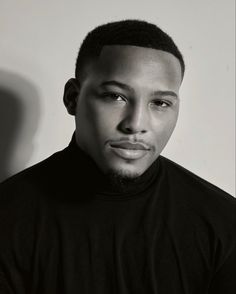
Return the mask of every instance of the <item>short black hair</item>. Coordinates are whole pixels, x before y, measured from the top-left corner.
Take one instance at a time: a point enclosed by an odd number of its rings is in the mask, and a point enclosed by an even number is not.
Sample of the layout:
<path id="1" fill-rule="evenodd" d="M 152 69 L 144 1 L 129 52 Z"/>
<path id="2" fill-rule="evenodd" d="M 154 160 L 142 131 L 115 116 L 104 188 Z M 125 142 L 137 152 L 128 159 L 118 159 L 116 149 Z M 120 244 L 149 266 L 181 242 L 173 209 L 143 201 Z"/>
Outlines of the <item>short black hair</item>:
<path id="1" fill-rule="evenodd" d="M 88 33 L 81 45 L 76 62 L 75 77 L 79 78 L 87 62 L 99 57 L 103 47 L 107 45 L 127 45 L 143 47 L 155 49 L 165 51 L 172 54 L 179 60 L 181 67 L 182 72 L 182 76 L 184 75 L 185 67 L 183 56 L 174 42 L 171 37 L 158 27 L 151 23 L 141 20 L 131 19 L 126 20 L 118 21 L 104 24 L 97 27 Z"/>

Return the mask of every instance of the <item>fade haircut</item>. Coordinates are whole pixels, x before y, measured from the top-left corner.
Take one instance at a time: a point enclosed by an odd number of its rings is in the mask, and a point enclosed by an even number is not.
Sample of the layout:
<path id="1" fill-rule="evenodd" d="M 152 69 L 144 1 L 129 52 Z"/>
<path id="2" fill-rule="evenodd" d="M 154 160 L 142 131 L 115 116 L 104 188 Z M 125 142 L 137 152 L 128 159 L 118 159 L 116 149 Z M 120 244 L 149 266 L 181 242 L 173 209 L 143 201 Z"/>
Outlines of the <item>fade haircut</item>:
<path id="1" fill-rule="evenodd" d="M 154 24 L 140 20 L 123 20 L 121 21 L 111 22 L 97 27 L 88 33 L 81 45 L 76 62 L 75 77 L 81 79 L 83 75 L 83 71 L 87 63 L 98 58 L 104 46 L 109 45 L 125 45 L 136 46 L 155 49 L 165 51 L 175 56 L 179 61 L 181 66 L 182 76 L 184 76 L 185 66 L 182 54 L 181 53 L 171 37 Z"/>

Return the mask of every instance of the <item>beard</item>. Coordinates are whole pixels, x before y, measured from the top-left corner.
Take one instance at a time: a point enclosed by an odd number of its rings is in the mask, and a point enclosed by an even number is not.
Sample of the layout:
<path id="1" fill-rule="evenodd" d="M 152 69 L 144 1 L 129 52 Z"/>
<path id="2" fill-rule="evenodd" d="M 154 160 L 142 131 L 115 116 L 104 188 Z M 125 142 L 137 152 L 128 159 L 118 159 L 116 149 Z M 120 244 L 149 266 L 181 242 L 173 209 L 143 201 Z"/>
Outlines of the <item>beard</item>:
<path id="1" fill-rule="evenodd" d="M 122 191 L 120 192 L 125 191 L 135 184 L 136 183 L 137 183 L 140 177 L 140 175 L 135 173 L 129 173 L 122 171 L 117 171 L 109 170 L 106 175 L 110 184 L 117 190 Z"/>

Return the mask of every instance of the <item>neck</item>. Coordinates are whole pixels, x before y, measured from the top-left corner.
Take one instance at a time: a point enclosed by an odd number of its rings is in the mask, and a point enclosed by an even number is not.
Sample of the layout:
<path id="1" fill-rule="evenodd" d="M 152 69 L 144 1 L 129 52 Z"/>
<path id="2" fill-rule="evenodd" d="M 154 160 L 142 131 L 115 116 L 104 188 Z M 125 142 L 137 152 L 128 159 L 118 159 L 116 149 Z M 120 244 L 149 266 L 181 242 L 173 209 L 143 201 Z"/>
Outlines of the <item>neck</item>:
<path id="1" fill-rule="evenodd" d="M 147 189 L 152 184 L 158 173 L 158 159 L 140 176 L 134 178 L 130 178 L 118 175 L 112 172 L 105 174 L 101 171 L 91 157 L 83 151 L 81 149 L 77 144 L 74 135 L 68 147 L 68 151 L 70 151 L 71 159 L 75 165 L 79 167 L 81 174 L 80 181 L 86 183 L 91 182 L 91 187 L 87 187 L 87 190 L 90 189 L 96 194 L 102 195 L 106 195 L 110 197 L 128 197 L 136 195 L 141 193 Z"/>

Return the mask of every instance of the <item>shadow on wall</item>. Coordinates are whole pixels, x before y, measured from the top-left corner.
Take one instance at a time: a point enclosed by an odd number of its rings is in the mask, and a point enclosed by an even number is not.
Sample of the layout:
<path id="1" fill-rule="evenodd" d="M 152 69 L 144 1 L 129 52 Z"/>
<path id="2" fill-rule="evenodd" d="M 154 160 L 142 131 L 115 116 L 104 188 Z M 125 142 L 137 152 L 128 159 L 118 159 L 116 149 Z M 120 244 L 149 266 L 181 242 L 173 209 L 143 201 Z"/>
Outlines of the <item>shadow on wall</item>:
<path id="1" fill-rule="evenodd" d="M 39 93 L 36 87 L 28 80 L 17 74 L 6 71 L 0 69 L 0 182 L 19 171 L 25 168 L 34 150 L 33 139 L 38 126 L 39 118 L 40 114 Z"/>

